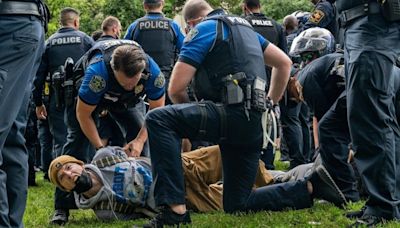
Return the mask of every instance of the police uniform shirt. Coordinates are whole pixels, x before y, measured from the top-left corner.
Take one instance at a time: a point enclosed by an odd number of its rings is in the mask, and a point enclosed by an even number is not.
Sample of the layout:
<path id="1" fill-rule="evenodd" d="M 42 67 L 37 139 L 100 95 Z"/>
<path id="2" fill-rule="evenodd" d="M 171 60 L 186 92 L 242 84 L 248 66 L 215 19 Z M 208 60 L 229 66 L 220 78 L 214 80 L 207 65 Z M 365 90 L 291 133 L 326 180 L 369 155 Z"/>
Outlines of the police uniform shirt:
<path id="1" fill-rule="evenodd" d="M 176 47 L 179 51 L 181 48 L 183 43 L 184 37 L 184 36 L 181 31 L 180 26 L 174 21 L 172 21 L 172 28 L 176 37 Z M 136 20 L 129 26 L 126 33 L 125 34 L 124 39 L 134 40 L 133 39 L 133 33 L 138 25 L 138 20 Z M 143 17 L 144 18 L 156 20 L 157 19 L 161 19 L 165 18 L 163 14 L 161 13 L 155 13 L 149 12 L 148 14 Z M 148 25 L 151 26 L 155 26 L 153 25 Z"/>
<path id="2" fill-rule="evenodd" d="M 217 24 L 217 20 L 206 20 L 196 25 L 188 34 L 185 38 L 183 46 L 180 53 L 178 61 L 186 63 L 193 66 L 193 67 L 198 68 L 204 60 L 212 46 L 213 46 L 217 36 L 217 30 L 216 32 Z M 269 43 L 264 37 L 257 33 L 258 38 L 260 43 L 260 48 L 263 52 L 266 49 Z M 224 10 L 218 9 L 211 12 L 208 16 L 221 15 L 225 14 Z M 228 39 L 229 35 L 228 27 L 224 25 L 223 28 L 223 38 L 224 40 Z"/>
<path id="3" fill-rule="evenodd" d="M 316 27 L 326 28 L 327 29 L 336 37 L 337 33 L 337 25 L 335 8 L 334 8 L 333 4 L 328 1 L 324 0 L 320 0 L 316 5 L 314 10 L 311 14 L 308 20 L 303 27 L 302 26 L 298 33 L 305 30 L 309 28 Z"/>
<path id="4" fill-rule="evenodd" d="M 339 77 L 331 75 L 331 70 L 334 66 L 336 59 L 344 55 L 343 54 L 337 53 L 333 53 L 321 57 L 311 62 L 298 73 L 297 78 L 299 82 L 303 87 L 303 95 L 306 102 L 310 109 L 314 111 L 314 115 L 317 119 L 321 119 L 322 117 L 328 110 L 333 104 L 344 88 L 337 88 L 339 87 L 332 88 L 332 86 L 327 85 L 327 83 L 334 83 L 333 86 L 337 86 L 336 82 L 332 81 L 333 77 Z"/>
<path id="5" fill-rule="evenodd" d="M 42 104 L 42 92 L 44 83 L 47 75 L 52 74 L 57 70 L 58 70 L 59 66 L 64 65 L 65 61 L 70 56 L 75 62 L 93 46 L 94 42 L 92 38 L 86 34 L 78 30 L 69 27 L 65 27 L 60 29 L 46 40 L 46 48 L 45 52 L 42 57 L 42 60 L 36 75 L 34 82 L 33 98 L 36 105 L 39 106 Z"/>
<path id="6" fill-rule="evenodd" d="M 98 105 L 101 101 L 104 95 L 109 88 L 108 83 L 110 75 L 108 73 L 106 65 L 103 60 L 89 65 L 85 73 L 85 75 L 79 90 L 79 98 L 87 104 L 92 105 Z M 148 55 L 149 69 L 149 77 L 146 81 L 144 85 L 139 84 L 134 87 L 135 93 L 138 94 L 144 90 L 146 95 L 148 99 L 153 100 L 157 100 L 161 98 L 164 94 L 165 90 L 164 85 L 164 77 L 161 72 L 158 66 L 152 58 Z M 93 57 L 96 58 L 101 57 L 101 53 Z M 137 92 L 136 90 L 141 90 Z"/>

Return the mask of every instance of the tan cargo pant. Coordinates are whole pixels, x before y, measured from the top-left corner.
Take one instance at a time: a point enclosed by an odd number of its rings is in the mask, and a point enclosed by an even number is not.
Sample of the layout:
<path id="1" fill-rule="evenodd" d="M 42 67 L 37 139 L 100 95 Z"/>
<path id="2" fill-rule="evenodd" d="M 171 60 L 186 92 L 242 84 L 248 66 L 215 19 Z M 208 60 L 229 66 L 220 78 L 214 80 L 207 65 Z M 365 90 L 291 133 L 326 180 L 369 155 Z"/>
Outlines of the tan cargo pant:
<path id="1" fill-rule="evenodd" d="M 188 207 L 196 211 L 205 212 L 218 210 L 222 210 L 223 208 L 222 200 L 223 186 L 221 182 L 222 178 L 222 167 L 221 156 L 219 146 L 209 146 L 211 147 L 206 147 L 182 154 L 182 158 L 185 181 L 186 189 L 186 199 Z M 265 168 L 264 163 L 260 161 L 254 186 L 255 188 L 267 185 L 273 183 L 273 177 Z"/>

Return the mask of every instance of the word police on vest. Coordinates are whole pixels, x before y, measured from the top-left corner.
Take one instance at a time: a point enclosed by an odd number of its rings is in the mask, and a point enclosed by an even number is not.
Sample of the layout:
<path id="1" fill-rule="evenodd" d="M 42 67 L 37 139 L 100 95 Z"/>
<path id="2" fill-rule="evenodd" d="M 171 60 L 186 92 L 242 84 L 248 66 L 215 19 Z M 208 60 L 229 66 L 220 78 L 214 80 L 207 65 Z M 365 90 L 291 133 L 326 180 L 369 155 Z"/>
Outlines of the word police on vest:
<path id="1" fill-rule="evenodd" d="M 62 37 L 54 39 L 51 41 L 51 45 L 57 45 L 72 44 L 81 43 L 82 41 L 81 42 L 81 37 Z"/>
<path id="2" fill-rule="evenodd" d="M 250 26 L 251 26 L 250 24 L 246 19 L 238 17 L 227 17 L 229 20 L 230 21 L 234 24 L 236 23 L 240 24 L 244 24 Z"/>
<path id="3" fill-rule="evenodd" d="M 143 21 L 139 22 L 139 29 L 164 29 L 168 30 L 169 28 L 169 22 L 165 20 L 150 20 L 148 21 Z"/>
<path id="4" fill-rule="evenodd" d="M 264 26 L 273 26 L 272 22 L 269 20 L 258 20 L 255 19 L 251 20 L 251 21 L 253 25 Z"/>

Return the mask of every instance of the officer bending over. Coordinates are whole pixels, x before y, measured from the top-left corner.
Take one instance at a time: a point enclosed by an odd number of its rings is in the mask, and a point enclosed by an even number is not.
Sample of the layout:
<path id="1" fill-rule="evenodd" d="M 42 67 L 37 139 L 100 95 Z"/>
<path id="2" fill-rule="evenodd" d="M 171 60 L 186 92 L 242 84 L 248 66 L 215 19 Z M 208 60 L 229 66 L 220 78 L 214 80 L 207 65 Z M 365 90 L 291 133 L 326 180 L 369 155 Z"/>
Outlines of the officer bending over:
<path id="1" fill-rule="evenodd" d="M 70 155 L 85 162 L 90 162 L 96 149 L 104 147 L 98 132 L 96 123 L 100 112 L 104 110 L 116 121 L 128 144 L 124 148 L 130 156 L 148 155 L 146 144 L 147 138 L 147 131 L 143 125 L 144 117 L 144 107 L 135 107 L 143 104 L 141 98 L 145 93 L 149 100 L 150 109 L 164 105 L 164 78 L 157 65 L 140 47 L 136 42 L 125 40 L 106 40 L 99 42 L 76 63 L 75 80 L 76 86 L 80 85 L 77 97 L 70 97 L 77 105 L 72 104 L 67 110 L 68 114 L 68 134 L 67 141 L 64 147 L 64 154 Z M 71 209 L 76 207 L 73 197 L 58 190 L 58 193 L 68 199 L 64 204 L 66 208 Z M 56 196 L 56 201 L 61 198 Z"/>

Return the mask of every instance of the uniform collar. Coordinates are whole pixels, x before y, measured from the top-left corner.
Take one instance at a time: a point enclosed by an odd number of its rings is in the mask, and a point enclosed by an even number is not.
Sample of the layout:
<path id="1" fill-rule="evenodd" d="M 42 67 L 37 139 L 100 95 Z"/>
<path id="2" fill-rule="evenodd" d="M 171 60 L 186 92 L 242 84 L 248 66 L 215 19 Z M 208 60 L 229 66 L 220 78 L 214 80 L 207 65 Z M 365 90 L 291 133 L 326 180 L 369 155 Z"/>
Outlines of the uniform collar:
<path id="1" fill-rule="evenodd" d="M 97 40 L 100 41 L 105 40 L 109 40 L 116 39 L 116 38 L 110 35 L 103 35 Z"/>
<path id="2" fill-rule="evenodd" d="M 75 31 L 77 30 L 71 27 L 63 27 L 59 29 L 58 32 L 66 32 Z"/>
<path id="3" fill-rule="evenodd" d="M 164 17 L 164 14 L 160 12 L 149 12 L 145 15 L 148 17 Z"/>
<path id="4" fill-rule="evenodd" d="M 207 16 L 208 17 L 219 15 L 226 15 L 226 13 L 223 9 L 219 8 L 220 9 L 216 9 L 210 12 Z"/>

